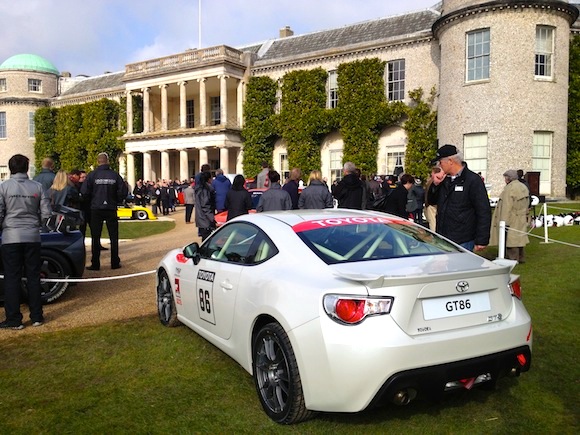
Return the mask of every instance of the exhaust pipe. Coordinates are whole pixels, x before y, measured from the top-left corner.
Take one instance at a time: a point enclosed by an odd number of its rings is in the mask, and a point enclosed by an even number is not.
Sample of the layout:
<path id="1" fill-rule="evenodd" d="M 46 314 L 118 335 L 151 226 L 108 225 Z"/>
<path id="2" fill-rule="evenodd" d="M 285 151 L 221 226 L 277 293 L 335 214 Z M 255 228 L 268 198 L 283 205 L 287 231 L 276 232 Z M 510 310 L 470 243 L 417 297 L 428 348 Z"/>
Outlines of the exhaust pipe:
<path id="1" fill-rule="evenodd" d="M 400 390 L 393 395 L 392 402 L 395 404 L 401 406 L 408 405 L 417 395 L 417 394 L 416 390 L 412 389 L 408 388 L 410 389 L 406 389 Z"/>

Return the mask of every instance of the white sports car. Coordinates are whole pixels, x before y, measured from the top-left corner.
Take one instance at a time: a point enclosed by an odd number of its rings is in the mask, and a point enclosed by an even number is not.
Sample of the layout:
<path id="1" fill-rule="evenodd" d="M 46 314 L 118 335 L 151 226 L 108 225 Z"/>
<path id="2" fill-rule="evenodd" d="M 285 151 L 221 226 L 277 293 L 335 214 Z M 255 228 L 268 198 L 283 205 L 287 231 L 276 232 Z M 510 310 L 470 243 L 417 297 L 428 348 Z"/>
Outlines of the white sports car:
<path id="1" fill-rule="evenodd" d="M 182 322 L 234 359 L 253 376 L 260 402 L 267 415 L 276 422 L 290 424 L 309 418 L 315 411 L 356 412 L 385 400 L 406 405 L 419 394 L 438 395 L 457 389 L 470 389 L 478 384 L 492 386 L 502 375 L 516 376 L 530 368 L 532 340 L 531 319 L 522 302 L 519 280 L 510 273 L 515 263 L 507 261 L 490 262 L 413 223 L 384 213 L 337 209 L 247 214 L 230 221 L 210 236 L 200 247 L 196 242 L 167 254 L 159 265 L 157 275 L 158 314 L 163 325 L 174 326 Z"/>

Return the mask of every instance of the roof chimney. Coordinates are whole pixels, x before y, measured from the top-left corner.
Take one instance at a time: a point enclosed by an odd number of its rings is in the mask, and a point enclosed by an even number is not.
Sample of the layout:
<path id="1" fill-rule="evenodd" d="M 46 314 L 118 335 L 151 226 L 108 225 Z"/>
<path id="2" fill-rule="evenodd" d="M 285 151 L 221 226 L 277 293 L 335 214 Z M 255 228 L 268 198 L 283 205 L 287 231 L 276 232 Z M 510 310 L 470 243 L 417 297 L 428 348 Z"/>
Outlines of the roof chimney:
<path id="1" fill-rule="evenodd" d="M 285 26 L 284 28 L 280 29 L 279 33 L 279 37 L 282 38 L 284 38 L 295 35 L 293 34 L 295 33 L 291 30 L 290 26 Z"/>

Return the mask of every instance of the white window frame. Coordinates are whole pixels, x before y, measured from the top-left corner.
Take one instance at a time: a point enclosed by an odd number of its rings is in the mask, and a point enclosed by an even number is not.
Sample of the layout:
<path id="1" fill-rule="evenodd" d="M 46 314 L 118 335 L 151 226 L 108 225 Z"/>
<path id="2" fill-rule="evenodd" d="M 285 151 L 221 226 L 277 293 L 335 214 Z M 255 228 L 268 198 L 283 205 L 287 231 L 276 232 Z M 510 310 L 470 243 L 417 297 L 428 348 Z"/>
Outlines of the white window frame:
<path id="1" fill-rule="evenodd" d="M 9 167 L 6 165 L 0 165 L 0 180 L 2 181 L 6 180 L 10 178 L 10 174 Z"/>
<path id="2" fill-rule="evenodd" d="M 554 39 L 555 28 L 548 26 L 538 25 L 536 28 L 536 40 L 535 57 L 534 70 L 535 78 L 538 79 L 551 80 L 553 76 L 554 43 Z"/>
<path id="3" fill-rule="evenodd" d="M 7 127 L 6 112 L 0 112 L 0 139 L 4 139 L 7 138 Z"/>
<path id="4" fill-rule="evenodd" d="M 405 59 L 399 59 L 387 62 L 386 68 L 385 70 L 386 78 L 385 82 L 387 86 L 387 97 L 388 101 L 405 101 Z"/>
<path id="5" fill-rule="evenodd" d="M 395 175 L 397 176 L 404 173 L 405 161 L 405 147 L 404 146 L 400 147 L 389 147 L 386 152 L 386 163 L 387 175 Z"/>
<path id="6" fill-rule="evenodd" d="M 211 120 L 211 125 L 220 125 L 221 123 L 221 100 L 220 96 L 216 96 L 214 97 L 210 97 Z"/>
<path id="7" fill-rule="evenodd" d="M 475 82 L 489 80 L 490 76 L 491 37 L 489 28 L 488 28 L 471 31 L 466 33 L 466 82 Z"/>
<path id="8" fill-rule="evenodd" d="M 338 75 L 336 70 L 328 71 L 328 81 L 327 85 L 328 89 L 327 96 L 327 107 L 332 110 L 338 106 Z"/>
<path id="9" fill-rule="evenodd" d="M 29 138 L 34 138 L 35 136 L 35 112 L 28 112 L 28 128 Z"/>
<path id="10" fill-rule="evenodd" d="M 195 100 L 186 100 L 186 128 L 195 128 Z"/>
<path id="11" fill-rule="evenodd" d="M 289 163 L 288 158 L 288 154 L 286 153 L 280 153 L 279 156 L 279 162 L 280 174 L 282 182 L 283 182 L 290 177 Z"/>
<path id="12" fill-rule="evenodd" d="M 276 115 L 281 113 L 282 103 L 282 90 L 281 85 L 282 87 L 281 81 L 278 81 L 278 85 L 276 91 L 276 102 L 274 107 L 274 111 Z"/>
<path id="13" fill-rule="evenodd" d="M 343 150 L 342 149 L 338 150 L 330 150 L 329 153 L 330 183 L 339 182 L 343 177 L 343 162 L 342 164 L 343 156 Z"/>
<path id="14" fill-rule="evenodd" d="M 464 158 L 469 167 L 469 169 L 476 173 L 480 173 L 484 180 L 487 176 L 488 154 L 488 133 L 484 132 L 479 133 L 473 133 L 465 134 L 463 139 L 464 149 Z"/>
<path id="15" fill-rule="evenodd" d="M 37 93 L 41 93 L 42 91 L 42 80 L 38 79 L 28 79 L 28 91 L 30 92 Z"/>
<path id="16" fill-rule="evenodd" d="M 549 131 L 534 131 L 532 155 L 532 170 L 536 172 L 540 172 L 540 176 L 539 195 L 551 195 L 551 175 L 553 144 L 553 132 Z"/>
<path id="17" fill-rule="evenodd" d="M 0 78 L 0 92 L 6 92 L 7 90 L 7 85 L 6 78 Z"/>

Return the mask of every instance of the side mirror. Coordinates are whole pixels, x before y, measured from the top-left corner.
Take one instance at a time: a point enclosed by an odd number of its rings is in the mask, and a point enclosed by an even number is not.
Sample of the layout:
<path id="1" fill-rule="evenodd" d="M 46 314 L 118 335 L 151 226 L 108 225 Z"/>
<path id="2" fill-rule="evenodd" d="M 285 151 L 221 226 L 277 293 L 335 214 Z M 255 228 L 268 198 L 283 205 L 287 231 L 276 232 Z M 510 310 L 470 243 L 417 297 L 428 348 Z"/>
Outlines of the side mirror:
<path id="1" fill-rule="evenodd" d="M 190 258 L 192 259 L 194 264 L 196 265 L 199 263 L 200 259 L 199 246 L 197 242 L 195 242 L 191 244 L 186 246 L 183 250 L 183 254 L 186 258 Z"/>

